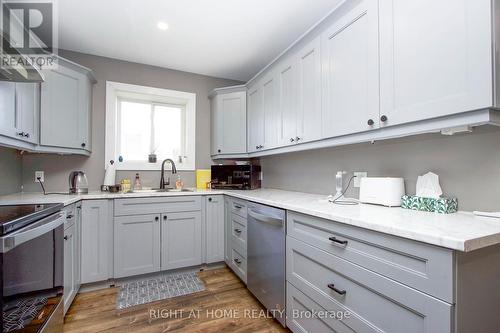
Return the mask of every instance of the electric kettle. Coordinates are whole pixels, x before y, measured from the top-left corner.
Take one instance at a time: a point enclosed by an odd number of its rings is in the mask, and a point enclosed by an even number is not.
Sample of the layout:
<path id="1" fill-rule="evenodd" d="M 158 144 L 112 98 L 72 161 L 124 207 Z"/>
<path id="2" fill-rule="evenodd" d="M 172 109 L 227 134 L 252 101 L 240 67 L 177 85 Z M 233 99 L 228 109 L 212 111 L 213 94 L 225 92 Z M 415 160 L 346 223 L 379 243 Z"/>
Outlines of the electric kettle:
<path id="1" fill-rule="evenodd" d="M 83 171 L 74 171 L 70 173 L 69 178 L 69 192 L 73 194 L 87 194 L 88 192 L 88 183 L 86 175 Z"/>

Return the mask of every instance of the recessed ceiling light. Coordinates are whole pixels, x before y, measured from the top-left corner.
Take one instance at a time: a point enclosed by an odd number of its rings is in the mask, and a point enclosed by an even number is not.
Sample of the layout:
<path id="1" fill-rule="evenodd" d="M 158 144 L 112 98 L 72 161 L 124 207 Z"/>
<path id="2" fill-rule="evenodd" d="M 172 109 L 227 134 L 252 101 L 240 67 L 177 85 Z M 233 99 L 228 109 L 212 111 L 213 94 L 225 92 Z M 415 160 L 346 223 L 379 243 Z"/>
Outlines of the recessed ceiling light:
<path id="1" fill-rule="evenodd" d="M 166 23 L 162 21 L 159 21 L 157 24 L 157 28 L 161 30 L 165 30 L 164 31 L 169 29 L 169 25 Z"/>

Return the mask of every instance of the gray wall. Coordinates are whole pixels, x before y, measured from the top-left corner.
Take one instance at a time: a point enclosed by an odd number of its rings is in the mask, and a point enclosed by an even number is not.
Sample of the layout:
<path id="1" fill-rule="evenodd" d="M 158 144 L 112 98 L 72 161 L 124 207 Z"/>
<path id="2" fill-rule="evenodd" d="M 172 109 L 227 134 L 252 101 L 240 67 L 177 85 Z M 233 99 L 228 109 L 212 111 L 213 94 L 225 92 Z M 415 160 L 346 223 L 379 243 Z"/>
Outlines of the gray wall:
<path id="1" fill-rule="evenodd" d="M 369 176 L 385 176 L 404 177 L 407 193 L 414 194 L 417 176 L 432 171 L 440 175 L 441 186 L 445 194 L 458 197 L 460 210 L 489 210 L 500 211 L 500 129 L 488 127 L 474 133 L 445 137 L 438 134 L 417 136 L 394 140 L 376 142 L 375 144 L 362 144 L 268 157 L 260 159 L 263 170 L 263 186 L 266 187 L 321 194 L 335 194 L 335 173 L 339 170 L 349 171 L 348 177 L 352 176 L 352 171 L 367 171 Z M 358 189 L 351 189 L 347 196 L 358 197 Z"/>
<path id="2" fill-rule="evenodd" d="M 213 88 L 228 86 L 241 83 L 235 81 L 216 78 L 184 72 L 90 55 L 66 51 L 62 51 L 61 55 L 93 70 L 98 81 L 93 90 L 93 121 L 92 128 L 93 150 L 91 157 L 50 155 L 46 154 L 28 154 L 23 157 L 23 180 L 24 190 L 27 192 L 40 190 L 39 185 L 33 181 L 35 170 L 45 170 L 45 185 L 48 191 L 67 190 L 67 177 L 71 170 L 82 170 L 86 172 L 91 190 L 97 190 L 102 183 L 104 175 L 104 165 L 105 107 L 105 87 L 106 80 L 197 93 L 196 136 L 196 168 L 209 168 L 212 162 L 210 158 L 210 109 L 208 94 Z M 144 186 L 158 186 L 160 177 L 159 172 L 152 172 L 140 171 Z M 195 182 L 194 172 L 182 172 L 181 175 L 184 179 L 186 186 L 194 186 Z M 136 172 L 117 172 L 117 181 L 125 177 L 132 178 Z"/>
<path id="3" fill-rule="evenodd" d="M 16 150 L 0 147 L 0 195 L 2 195 L 19 192 L 21 191 L 22 179 L 22 160 L 20 155 Z"/>

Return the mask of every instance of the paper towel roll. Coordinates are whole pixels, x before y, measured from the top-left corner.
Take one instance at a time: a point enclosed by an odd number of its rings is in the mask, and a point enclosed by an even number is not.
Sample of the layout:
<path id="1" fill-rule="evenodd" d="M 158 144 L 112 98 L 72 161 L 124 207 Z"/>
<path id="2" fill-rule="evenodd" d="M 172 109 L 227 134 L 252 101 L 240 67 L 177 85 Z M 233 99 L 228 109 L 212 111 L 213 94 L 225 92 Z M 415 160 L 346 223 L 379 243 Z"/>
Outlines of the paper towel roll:
<path id="1" fill-rule="evenodd" d="M 110 186 L 115 185 L 116 183 L 115 179 L 116 177 L 116 170 L 115 166 L 114 161 L 110 161 L 106 169 L 105 174 L 103 185 Z"/>

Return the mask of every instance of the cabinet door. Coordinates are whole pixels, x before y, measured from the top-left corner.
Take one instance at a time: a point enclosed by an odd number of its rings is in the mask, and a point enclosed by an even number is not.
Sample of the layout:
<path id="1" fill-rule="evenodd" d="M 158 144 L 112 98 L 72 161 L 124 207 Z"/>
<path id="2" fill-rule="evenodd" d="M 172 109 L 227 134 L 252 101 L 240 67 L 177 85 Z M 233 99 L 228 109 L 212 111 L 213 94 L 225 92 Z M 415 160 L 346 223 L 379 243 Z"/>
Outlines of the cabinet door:
<path id="1" fill-rule="evenodd" d="M 322 35 L 322 54 L 324 82 L 323 87 L 324 108 L 323 113 L 323 137 L 331 137 L 359 132 L 371 129 L 376 126 L 368 125 L 369 119 L 374 125 L 378 124 L 379 110 L 378 15 L 378 0 L 363 0 L 359 2 L 347 2 L 344 6 L 355 6 L 346 9 L 344 14 L 330 27 Z"/>
<path id="2" fill-rule="evenodd" d="M 219 140 L 220 124 L 219 116 L 220 111 L 218 107 L 218 100 L 217 96 L 213 96 L 210 98 L 211 120 L 211 155 L 217 155 L 220 148 Z"/>
<path id="3" fill-rule="evenodd" d="M 40 141 L 41 145 L 67 148 L 76 148 L 80 149 L 85 148 L 87 138 L 82 137 L 83 126 L 82 119 L 87 119 L 88 115 L 82 114 L 88 112 L 83 102 L 86 94 L 85 83 L 87 79 L 83 74 L 74 71 L 59 64 L 58 70 L 48 70 L 44 72 L 46 81 L 41 84 L 41 131 Z"/>
<path id="4" fill-rule="evenodd" d="M 167 270 L 197 265 L 201 264 L 202 251 L 201 250 L 201 212 L 183 212 L 181 213 L 171 213 L 162 215 L 161 222 L 161 270 Z"/>
<path id="5" fill-rule="evenodd" d="M 112 248 L 112 219 L 109 215 L 108 206 L 109 204 L 107 200 L 86 200 L 82 202 L 82 261 L 81 265 L 82 283 L 88 283 L 102 281 L 108 279 L 112 268 L 109 264 L 110 258 L 110 252 Z"/>
<path id="6" fill-rule="evenodd" d="M 298 143 L 307 142 L 321 139 L 322 135 L 322 118 L 321 95 L 321 69 L 320 38 L 318 37 L 299 51 L 297 61 L 298 82 L 297 93 L 298 100 L 297 107 L 297 137 Z"/>
<path id="7" fill-rule="evenodd" d="M 81 250 L 82 244 L 82 240 L 81 236 L 82 230 L 81 225 L 82 227 L 82 203 L 78 202 L 76 205 L 75 231 L 74 237 L 75 239 L 75 267 L 74 271 L 75 291 L 77 294 L 81 285 L 81 258 L 82 254 Z"/>
<path id="8" fill-rule="evenodd" d="M 75 224 L 73 223 L 69 227 L 65 229 L 64 234 L 64 314 L 68 310 L 75 295 L 75 274 L 74 276 L 75 268 L 75 240 L 74 236 L 75 230 Z"/>
<path id="9" fill-rule="evenodd" d="M 387 121 L 381 125 L 392 125 L 443 116 L 455 113 L 479 109 L 493 105 L 492 60 L 491 0 L 472 0 L 468 1 L 444 0 L 437 1 L 431 0 L 414 1 L 410 0 L 380 0 L 380 37 L 381 59 L 380 65 L 381 89 L 381 114 L 387 116 Z"/>
<path id="10" fill-rule="evenodd" d="M 0 134 L 10 137 L 15 138 L 21 138 L 18 134 L 17 125 L 17 116 L 15 104 L 15 83 L 3 81 L 0 81 Z"/>
<path id="11" fill-rule="evenodd" d="M 249 88 L 248 93 L 248 126 L 247 130 L 248 134 L 248 152 L 254 152 L 260 150 L 260 146 L 264 145 L 264 117 L 262 99 L 262 90 L 260 84 L 256 83 L 255 85 Z"/>
<path id="12" fill-rule="evenodd" d="M 222 130 L 219 133 L 220 137 L 218 141 L 221 143 L 221 153 L 226 154 L 246 153 L 246 92 L 233 92 L 235 93 L 224 94 L 220 95 L 220 118 Z"/>
<path id="13" fill-rule="evenodd" d="M 283 146 L 291 145 L 296 143 L 297 131 L 297 77 L 296 64 L 292 58 L 288 58 L 278 64 L 278 100 L 279 104 L 278 117 L 280 124 L 281 131 L 279 132 L 278 145 Z"/>
<path id="14" fill-rule="evenodd" d="M 230 257 L 230 248 L 231 250 L 230 244 L 231 234 L 232 236 L 231 228 L 232 224 L 231 219 L 231 212 L 232 208 L 231 204 L 232 202 L 229 198 L 225 197 L 224 200 L 224 259 L 226 263 L 226 264 L 230 265 L 231 264 Z"/>
<path id="15" fill-rule="evenodd" d="M 119 278 L 159 271 L 160 267 L 160 215 L 137 215 L 133 216 L 122 216 L 114 218 L 114 277 Z"/>
<path id="16" fill-rule="evenodd" d="M 219 262 L 224 260 L 224 236 L 225 216 L 223 196 L 219 195 L 220 196 L 210 196 L 206 198 L 206 210 L 205 214 L 206 218 L 206 235 L 207 239 L 206 243 L 207 263 Z"/>
<path id="17" fill-rule="evenodd" d="M 262 103 L 264 118 L 264 141 L 262 149 L 271 149 L 277 147 L 279 142 L 279 134 L 281 131 L 281 121 L 279 115 L 279 98 L 276 75 L 271 73 L 263 79 L 262 86 Z"/>
<path id="18" fill-rule="evenodd" d="M 36 83 L 16 83 L 16 107 L 18 119 L 18 129 L 22 132 L 24 132 L 24 136 L 21 140 L 33 143 L 38 143 L 38 117 L 39 111 L 40 89 L 40 84 Z"/>

